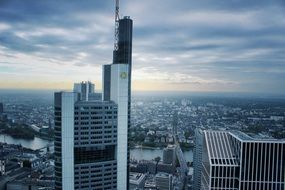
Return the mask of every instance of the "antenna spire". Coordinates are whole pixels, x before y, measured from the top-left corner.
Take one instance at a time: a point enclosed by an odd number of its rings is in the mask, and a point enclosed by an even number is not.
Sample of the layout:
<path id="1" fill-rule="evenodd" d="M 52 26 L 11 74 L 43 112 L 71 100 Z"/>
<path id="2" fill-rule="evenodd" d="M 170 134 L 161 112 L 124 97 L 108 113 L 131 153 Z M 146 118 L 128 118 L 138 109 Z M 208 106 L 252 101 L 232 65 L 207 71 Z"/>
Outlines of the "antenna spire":
<path id="1" fill-rule="evenodd" d="M 118 46 L 119 34 L 119 18 L 120 20 L 119 15 L 119 0 L 116 0 L 115 11 L 115 29 L 114 48 L 115 51 L 118 50 Z"/>

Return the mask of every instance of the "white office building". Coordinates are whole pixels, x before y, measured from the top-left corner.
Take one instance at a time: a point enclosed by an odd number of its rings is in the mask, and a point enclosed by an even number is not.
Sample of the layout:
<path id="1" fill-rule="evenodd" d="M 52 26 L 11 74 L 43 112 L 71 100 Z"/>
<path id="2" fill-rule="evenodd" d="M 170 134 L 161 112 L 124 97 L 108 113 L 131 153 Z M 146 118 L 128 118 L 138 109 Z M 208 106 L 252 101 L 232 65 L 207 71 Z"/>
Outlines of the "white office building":
<path id="1" fill-rule="evenodd" d="M 128 105 L 129 95 L 128 91 L 129 87 L 129 76 L 128 78 L 129 64 L 113 64 L 111 65 L 104 65 L 103 68 L 103 84 L 103 89 L 110 89 L 109 90 L 108 95 L 109 95 L 108 100 L 114 101 L 118 106 L 118 121 L 117 126 L 118 130 L 117 143 L 117 183 L 118 189 L 127 189 L 128 179 L 128 112 Z M 103 97 L 108 96 L 104 93 L 107 91 L 103 90 Z"/>
<path id="2" fill-rule="evenodd" d="M 202 134 L 198 133 L 203 139 L 202 147 L 198 146 L 197 148 L 202 148 L 202 158 L 197 162 L 196 168 L 200 168 L 200 170 L 194 172 L 194 179 L 201 179 L 200 186 L 201 187 L 195 186 L 195 190 L 217 190 L 215 189 L 224 190 L 253 190 L 257 189 L 272 190 L 284 190 L 285 186 L 285 141 L 279 140 L 274 140 L 254 139 L 243 133 L 238 131 L 213 131 L 207 130 L 202 132 Z"/>

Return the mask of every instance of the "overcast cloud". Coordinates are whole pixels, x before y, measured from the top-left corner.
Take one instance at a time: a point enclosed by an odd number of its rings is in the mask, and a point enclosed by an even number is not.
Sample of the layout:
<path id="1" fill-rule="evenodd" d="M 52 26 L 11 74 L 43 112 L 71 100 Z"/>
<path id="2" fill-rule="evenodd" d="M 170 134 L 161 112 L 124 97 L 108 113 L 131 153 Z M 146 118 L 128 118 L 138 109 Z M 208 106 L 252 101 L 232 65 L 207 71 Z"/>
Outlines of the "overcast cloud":
<path id="1" fill-rule="evenodd" d="M 285 93 L 285 0 L 279 0 L 179 0 L 121 0 L 121 15 L 129 15 L 134 21 L 133 52 L 133 84 L 134 90 L 176 90 L 199 91 L 227 91 Z M 114 0 L 90 0 L 78 1 L 64 0 L 60 1 L 50 0 L 0 0 L 0 88 L 69 88 L 73 82 L 90 79 L 101 86 L 101 65 L 110 63 L 112 59 L 114 24 Z"/>

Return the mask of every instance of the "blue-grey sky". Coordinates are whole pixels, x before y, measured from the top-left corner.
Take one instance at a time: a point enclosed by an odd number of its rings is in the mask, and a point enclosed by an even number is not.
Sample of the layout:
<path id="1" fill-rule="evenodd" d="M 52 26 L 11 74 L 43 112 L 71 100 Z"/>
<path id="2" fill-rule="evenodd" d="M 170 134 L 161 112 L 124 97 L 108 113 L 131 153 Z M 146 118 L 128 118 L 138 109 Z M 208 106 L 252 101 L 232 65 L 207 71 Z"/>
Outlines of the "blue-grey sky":
<path id="1" fill-rule="evenodd" d="M 258 92 L 280 93 L 285 94 L 285 0 L 152 0 L 121 0 L 120 8 L 121 16 L 128 15 L 134 20 L 133 53 L 133 90 L 139 90 L 219 91 Z M 91 80 L 101 89 L 101 65 L 110 63 L 112 59 L 114 24 L 114 0 L 60 0 L 0 0 L 0 88 L 71 88 L 74 81 Z"/>

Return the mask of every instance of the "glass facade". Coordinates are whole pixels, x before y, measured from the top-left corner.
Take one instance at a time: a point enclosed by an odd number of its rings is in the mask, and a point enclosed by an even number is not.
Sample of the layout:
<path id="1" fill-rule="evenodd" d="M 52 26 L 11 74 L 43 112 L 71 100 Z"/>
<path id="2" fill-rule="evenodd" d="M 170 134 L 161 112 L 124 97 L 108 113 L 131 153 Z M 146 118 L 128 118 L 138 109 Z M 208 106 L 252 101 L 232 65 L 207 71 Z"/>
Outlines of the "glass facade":
<path id="1" fill-rule="evenodd" d="M 73 188 L 82 190 L 99 189 L 117 189 L 117 157 L 116 153 L 117 147 L 117 105 L 110 101 L 74 101 L 73 105 L 73 117 L 66 118 L 74 124 L 66 127 L 72 130 L 64 130 L 62 119 L 65 111 L 62 107 L 62 101 L 64 101 L 64 96 L 60 93 L 55 93 L 55 106 L 54 110 L 55 120 L 55 172 L 56 180 L 55 184 L 56 190 L 60 190 L 64 189 L 63 177 L 67 170 L 62 161 L 66 157 L 72 156 L 73 163 L 68 167 L 72 168 L 73 174 L 71 178 Z M 71 131 L 74 133 L 69 136 L 72 136 L 72 145 L 69 145 L 74 149 L 71 151 L 64 150 L 62 141 L 66 139 L 62 138 L 68 135 Z"/>
<path id="2" fill-rule="evenodd" d="M 129 130 L 131 123 L 131 84 L 132 62 L 132 39 L 133 25 L 133 21 L 127 16 L 125 16 L 125 17 L 119 20 L 118 37 L 118 49 L 113 51 L 113 64 L 127 64 L 128 66 L 128 85 L 127 89 L 128 94 L 127 111 L 127 128 L 129 132 Z M 103 84 L 104 100 L 110 100 L 111 98 L 111 71 L 110 66 L 106 65 L 103 68 L 104 71 Z M 127 190 L 129 186 L 128 180 L 129 181 L 128 177 L 129 175 L 129 167 L 128 169 L 130 156 L 129 145 L 128 145 L 127 149 L 128 149 L 126 157 L 127 157 L 127 169 L 126 167 L 127 172 L 126 174 L 127 178 L 126 182 L 127 186 Z M 129 142 L 127 139 L 127 143 Z M 115 79 L 118 80 L 120 79 Z"/>
<path id="3" fill-rule="evenodd" d="M 131 65 L 132 61 L 132 37 L 133 21 L 128 17 L 124 17 L 124 18 L 119 20 L 119 31 L 118 50 L 113 52 L 113 63 L 116 64 L 127 64 Z"/>
<path id="4" fill-rule="evenodd" d="M 201 189 L 208 190 L 236 189 L 243 190 L 261 189 L 272 190 L 283 190 L 285 187 L 285 162 L 284 164 L 285 156 L 284 150 L 285 146 L 285 141 L 269 140 L 260 140 L 251 138 L 240 132 L 210 131 L 203 131 L 202 156 L 202 160 L 197 162 L 196 165 L 200 165 L 202 169 L 200 173 L 199 170 L 194 171 L 194 177 L 200 174 L 201 182 L 201 188 L 194 186 L 195 190 Z M 194 169 L 200 167 L 196 166 Z"/>

